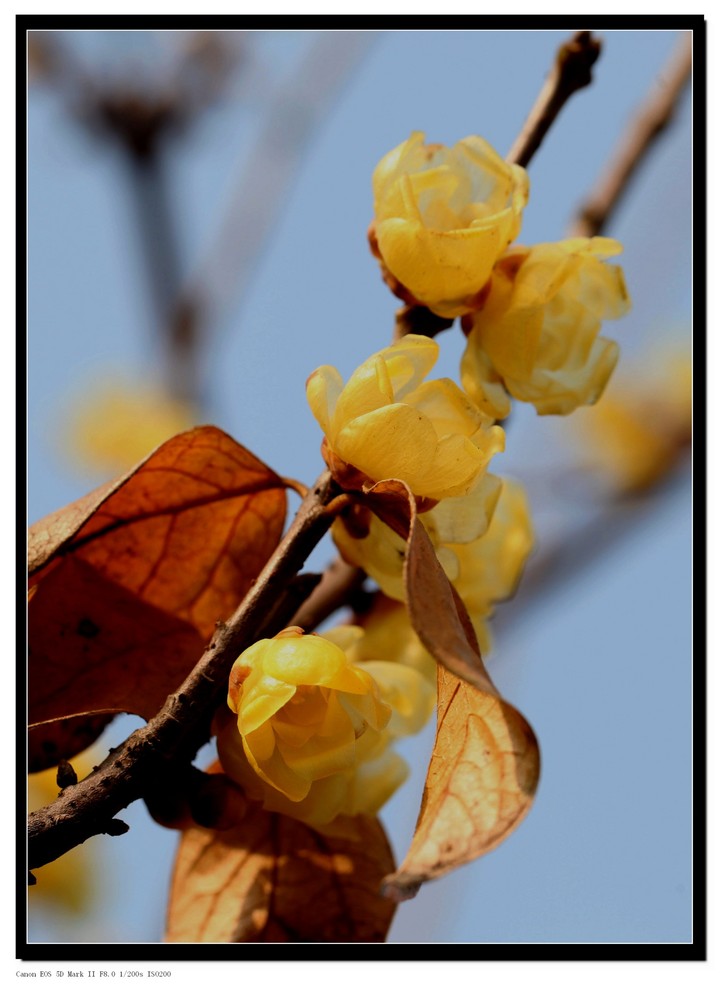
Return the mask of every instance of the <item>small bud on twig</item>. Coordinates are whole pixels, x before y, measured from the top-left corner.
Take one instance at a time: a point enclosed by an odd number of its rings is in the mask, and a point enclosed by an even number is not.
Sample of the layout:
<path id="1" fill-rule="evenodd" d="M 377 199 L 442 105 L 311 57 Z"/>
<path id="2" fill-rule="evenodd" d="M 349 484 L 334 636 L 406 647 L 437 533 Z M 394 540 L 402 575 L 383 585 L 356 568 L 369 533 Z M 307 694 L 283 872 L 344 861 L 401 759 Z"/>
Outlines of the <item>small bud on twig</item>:
<path id="1" fill-rule="evenodd" d="M 58 787 L 62 790 L 69 786 L 74 785 L 78 782 L 77 774 L 70 762 L 63 759 L 59 763 L 57 769 L 56 779 Z"/>

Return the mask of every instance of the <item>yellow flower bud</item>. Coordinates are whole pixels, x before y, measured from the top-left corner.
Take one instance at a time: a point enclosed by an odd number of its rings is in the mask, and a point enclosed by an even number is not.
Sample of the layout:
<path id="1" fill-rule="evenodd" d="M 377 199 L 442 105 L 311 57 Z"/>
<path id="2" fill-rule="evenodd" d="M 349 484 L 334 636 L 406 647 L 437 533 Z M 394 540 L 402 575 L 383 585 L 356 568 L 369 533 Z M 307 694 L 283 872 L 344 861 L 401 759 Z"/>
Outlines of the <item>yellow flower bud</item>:
<path id="1" fill-rule="evenodd" d="M 522 211 L 528 200 L 529 186 L 527 174 L 521 166 L 507 164 L 488 143 L 476 135 L 463 139 L 450 149 L 440 145 L 424 145 L 424 133 L 414 132 L 409 139 L 383 157 L 373 175 L 375 218 L 374 234 L 381 260 L 393 277 L 418 301 L 442 317 L 456 317 L 475 307 L 475 298 L 489 279 L 494 263 L 520 230 Z"/>
<path id="2" fill-rule="evenodd" d="M 232 668 L 227 703 L 235 718 L 221 719 L 218 732 L 218 753 L 225 772 L 241 784 L 250 797 L 261 800 L 265 809 L 281 812 L 317 827 L 326 826 L 341 814 L 374 813 L 407 774 L 402 760 L 387 749 L 391 736 L 384 730 L 392 714 L 373 677 L 366 669 L 349 661 L 342 649 L 321 635 L 304 635 L 301 629 L 289 628 L 272 639 L 262 639 L 243 652 Z"/>
<path id="3" fill-rule="evenodd" d="M 449 379 L 422 381 L 438 359 L 439 347 L 431 338 L 410 335 L 367 359 L 344 384 L 339 372 L 329 365 L 318 368 L 307 381 L 307 396 L 310 407 L 326 436 L 325 456 L 334 474 L 344 487 L 359 487 L 392 477 L 405 481 L 416 496 L 437 499 L 466 494 L 483 473 L 493 454 L 504 449 L 504 431 L 477 408 L 457 385 Z"/>
<path id="4" fill-rule="evenodd" d="M 509 404 L 498 385 L 500 381 L 514 398 L 532 403 L 540 414 L 568 414 L 581 405 L 593 404 L 600 397 L 619 356 L 616 342 L 599 337 L 602 319 L 616 319 L 628 312 L 630 303 L 621 268 L 603 263 L 603 259 L 623 250 L 617 241 L 598 237 L 511 248 L 495 267 L 488 295 L 481 309 L 464 320 L 471 328 L 461 366 L 462 385 L 484 412 L 499 418 L 509 413 Z"/>

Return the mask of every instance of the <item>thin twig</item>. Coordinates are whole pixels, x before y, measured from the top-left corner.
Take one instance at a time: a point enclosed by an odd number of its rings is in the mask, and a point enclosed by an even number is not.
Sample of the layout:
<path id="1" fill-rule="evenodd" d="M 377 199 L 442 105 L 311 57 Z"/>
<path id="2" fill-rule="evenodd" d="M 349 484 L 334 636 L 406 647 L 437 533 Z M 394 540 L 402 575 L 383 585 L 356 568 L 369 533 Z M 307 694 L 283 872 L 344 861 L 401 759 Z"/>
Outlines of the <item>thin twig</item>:
<path id="1" fill-rule="evenodd" d="M 155 318 L 169 393 L 179 399 L 193 402 L 199 400 L 198 353 L 200 342 L 196 322 L 188 310 L 176 314 L 174 302 L 182 286 L 175 208 L 171 200 L 164 149 L 169 137 L 183 132 L 220 97 L 237 60 L 234 47 L 227 44 L 218 33 L 201 32 L 189 35 L 169 70 L 158 84 L 140 86 L 136 77 L 106 84 L 100 74 L 88 72 L 69 46 L 59 42 L 55 34 L 30 32 L 28 48 L 38 79 L 62 91 L 71 113 L 90 133 L 102 138 L 112 137 L 121 151 L 126 170 Z"/>
<path id="2" fill-rule="evenodd" d="M 294 615 L 289 624 L 300 626 L 307 632 L 314 630 L 327 618 L 340 608 L 346 606 L 363 585 L 366 576 L 363 570 L 346 562 L 338 557 L 326 569 L 319 583 Z"/>
<path id="3" fill-rule="evenodd" d="M 521 131 L 507 156 L 507 161 L 526 167 L 540 146 L 546 134 L 570 96 L 578 90 L 590 84 L 592 80 L 592 67 L 600 54 L 601 44 L 588 30 L 575 33 L 572 39 L 561 46 L 557 53 L 553 67 Z"/>
<path id="4" fill-rule="evenodd" d="M 209 736 L 211 718 L 224 696 L 231 667 L 238 654 L 255 641 L 270 612 L 302 566 L 311 551 L 326 532 L 331 521 L 324 508 L 339 492 L 328 471 L 324 472 L 301 505 L 292 525 L 241 604 L 227 623 L 220 624 L 201 660 L 175 693 L 169 696 L 162 709 L 148 724 L 134 733 L 86 779 L 65 789 L 54 803 L 29 816 L 28 869 L 34 869 L 53 860 L 93 835 L 123 833 L 128 827 L 114 816 L 143 794 L 159 773 L 167 772 L 169 763 L 189 762 Z"/>
<path id="5" fill-rule="evenodd" d="M 656 140 L 672 120 L 680 98 L 691 77 L 692 59 L 691 32 L 683 35 L 652 90 L 641 105 L 628 126 L 596 187 L 578 211 L 577 217 L 570 229 L 570 236 L 592 237 L 604 229 L 628 188 L 632 177 Z"/>

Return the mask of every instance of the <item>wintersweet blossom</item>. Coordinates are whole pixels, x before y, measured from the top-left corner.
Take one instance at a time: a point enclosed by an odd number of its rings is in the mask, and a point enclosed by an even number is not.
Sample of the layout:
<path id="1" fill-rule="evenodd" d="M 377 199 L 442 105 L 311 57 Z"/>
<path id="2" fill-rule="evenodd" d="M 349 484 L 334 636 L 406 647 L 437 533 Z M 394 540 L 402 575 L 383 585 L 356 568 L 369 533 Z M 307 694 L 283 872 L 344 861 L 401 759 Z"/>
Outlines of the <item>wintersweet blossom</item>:
<path id="1" fill-rule="evenodd" d="M 533 534 L 528 503 L 523 487 L 514 481 L 489 477 L 496 485 L 494 497 L 496 502 L 489 522 L 479 526 L 481 533 L 475 537 L 459 541 L 471 532 L 464 521 L 473 518 L 473 499 L 451 499 L 423 514 L 422 521 L 433 543 L 438 560 L 462 599 L 473 622 L 481 647 L 486 651 L 490 645 L 490 637 L 485 622 L 492 614 L 495 603 L 508 597 L 513 593 L 533 544 Z M 367 534 L 359 537 L 357 527 L 351 532 L 342 516 L 333 524 L 332 535 L 342 555 L 348 562 L 361 567 L 374 579 L 385 594 L 397 600 L 406 600 L 402 573 L 405 554 L 405 541 L 374 515 L 368 519 Z M 458 520 L 453 530 L 449 517 L 454 507 Z"/>
<path id="2" fill-rule="evenodd" d="M 380 607 L 374 607 L 362 625 L 339 625 L 322 633 L 325 637 L 342 648 L 350 662 L 358 665 L 373 677 L 379 688 L 383 701 L 390 706 L 392 713 L 386 729 L 394 739 L 418 733 L 427 722 L 434 709 L 436 696 L 436 663 L 432 656 L 425 650 L 411 626 L 404 606 L 388 599 L 381 599 Z"/>
<path id="3" fill-rule="evenodd" d="M 672 471 L 690 444 L 692 436 L 692 366 L 689 354 L 660 352 L 653 361 L 644 360 L 636 366 L 626 368 L 623 380 L 614 379 L 601 401 L 591 409 L 581 410 L 572 422 L 572 437 L 579 451 L 581 462 L 596 475 L 596 479 L 616 492 L 637 494 L 650 488 Z"/>
<path id="4" fill-rule="evenodd" d="M 189 403 L 171 397 L 158 386 L 125 382 L 119 379 L 107 377 L 91 386 L 72 406 L 65 430 L 64 443 L 70 457 L 86 466 L 106 471 L 110 474 L 127 470 L 169 438 L 190 428 L 195 422 L 196 412 Z"/>
<path id="5" fill-rule="evenodd" d="M 218 753 L 223 769 L 268 810 L 279 811 L 323 830 L 339 816 L 376 812 L 408 774 L 406 764 L 390 747 L 394 734 L 386 729 L 393 713 L 368 665 L 351 663 L 343 650 L 326 636 L 308 635 L 293 627 L 249 647 L 235 662 L 229 679 L 228 706 L 234 715 L 220 719 L 218 730 Z"/>
<path id="6" fill-rule="evenodd" d="M 437 677 L 437 664 L 434 658 L 421 643 L 411 624 L 405 604 L 384 595 L 379 592 L 374 596 L 372 607 L 360 617 L 364 634 L 357 644 L 353 644 L 347 651 L 348 657 L 353 661 L 362 661 L 372 657 L 382 656 L 417 671 L 435 688 Z"/>
<path id="7" fill-rule="evenodd" d="M 594 237 L 509 249 L 494 268 L 490 289 L 481 309 L 465 318 L 464 325 L 470 332 L 461 365 L 462 385 L 484 411 L 501 419 L 510 411 L 506 391 L 514 398 L 532 403 L 540 414 L 568 414 L 579 406 L 591 404 L 598 400 L 618 360 L 618 344 L 599 336 L 602 320 L 619 318 L 630 310 L 630 302 L 621 267 L 604 263 L 604 259 L 622 252 L 621 244 L 609 238 Z"/>
<path id="8" fill-rule="evenodd" d="M 470 311 L 492 271 L 493 264 L 519 232 L 523 207 L 527 204 L 529 189 L 527 173 L 521 166 L 506 163 L 483 138 L 471 135 L 450 148 L 437 144 L 425 145 L 423 133 L 416 132 L 382 159 L 373 173 L 375 219 L 372 234 L 377 253 L 390 275 L 400 283 L 397 294 L 423 304 L 443 317 L 454 317 Z"/>
<path id="9" fill-rule="evenodd" d="M 346 384 L 334 366 L 321 366 L 307 381 L 307 397 L 311 410 L 325 433 L 324 457 L 343 487 L 360 488 L 389 477 L 404 480 L 416 496 L 437 500 L 467 493 L 484 472 L 492 456 L 504 448 L 504 431 L 479 409 L 451 379 L 423 380 L 435 364 L 440 350 L 436 342 L 423 336 L 410 335 L 370 357 L 354 372 Z"/>

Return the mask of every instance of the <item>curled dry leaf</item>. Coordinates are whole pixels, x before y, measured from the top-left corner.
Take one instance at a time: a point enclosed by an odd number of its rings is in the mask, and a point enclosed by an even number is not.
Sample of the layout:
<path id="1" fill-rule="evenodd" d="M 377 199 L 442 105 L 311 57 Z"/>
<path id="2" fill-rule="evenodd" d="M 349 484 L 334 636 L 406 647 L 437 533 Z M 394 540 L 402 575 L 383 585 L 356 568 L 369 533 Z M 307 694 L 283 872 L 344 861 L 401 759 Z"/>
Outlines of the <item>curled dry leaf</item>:
<path id="1" fill-rule="evenodd" d="M 342 837 L 328 837 L 289 817 L 265 811 L 253 803 L 238 827 L 218 832 L 192 827 L 183 833 L 176 861 L 170 897 L 166 941 L 199 943 L 216 942 L 384 942 L 395 910 L 394 904 L 379 894 L 380 883 L 394 859 L 379 820 L 369 817 L 346 818 L 348 832 Z"/>
<path id="2" fill-rule="evenodd" d="M 104 711 L 126 711 L 149 717 L 192 668 L 217 621 L 228 617 L 243 597 L 279 541 L 284 523 L 286 502 L 283 480 L 219 428 L 206 426 L 183 433 L 166 442 L 129 474 L 34 525 L 28 537 L 32 595 L 28 606 L 30 724 Z M 44 727 L 35 729 L 42 748 Z M 72 754 L 62 749 L 57 758 Z"/>
<path id="3" fill-rule="evenodd" d="M 425 785 L 420 815 L 413 840 L 400 870 L 386 878 L 383 888 L 386 895 L 397 901 L 413 897 L 423 882 L 437 878 L 493 849 L 515 829 L 529 811 L 539 778 L 539 748 L 533 731 L 520 712 L 497 696 L 471 686 L 438 666 L 438 728 Z"/>
<path id="4" fill-rule="evenodd" d="M 475 634 L 461 599 L 449 581 L 437 559 L 432 543 L 420 520 L 414 497 L 405 483 L 397 480 L 387 480 L 375 484 L 366 495 L 366 503 L 378 517 L 407 540 L 404 568 L 407 606 L 412 625 L 428 651 L 451 672 L 487 692 L 497 693 L 482 663 Z"/>
<path id="5" fill-rule="evenodd" d="M 435 879 L 491 850 L 513 831 L 529 811 L 539 778 L 539 747 L 532 729 L 520 712 L 500 697 L 482 662 L 475 634 L 464 606 L 438 562 L 434 548 L 420 521 L 412 494 L 401 481 L 381 481 L 367 494 L 367 505 L 407 540 L 404 573 L 407 604 L 411 622 L 424 647 L 438 660 L 438 725 L 415 836 L 402 867 L 384 880 L 384 894 L 398 901 L 412 897 L 424 881 Z"/>

